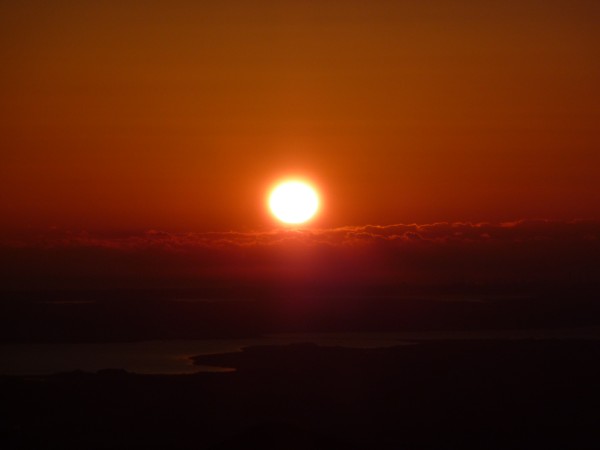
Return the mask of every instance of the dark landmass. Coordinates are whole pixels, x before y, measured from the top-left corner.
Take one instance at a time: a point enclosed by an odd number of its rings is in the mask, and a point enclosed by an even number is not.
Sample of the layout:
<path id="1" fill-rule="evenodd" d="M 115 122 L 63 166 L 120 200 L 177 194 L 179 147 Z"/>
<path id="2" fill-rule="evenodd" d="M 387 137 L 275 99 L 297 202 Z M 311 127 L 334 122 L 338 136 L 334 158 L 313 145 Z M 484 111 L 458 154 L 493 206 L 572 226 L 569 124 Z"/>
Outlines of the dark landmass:
<path id="1" fill-rule="evenodd" d="M 42 377 L 0 377 L 0 428 L 2 449 L 227 449 L 464 449 L 594 449 L 600 447 L 600 343 L 596 341 L 520 341 L 465 341 L 423 342 L 387 349 L 347 349 L 301 344 L 277 347 L 254 347 L 238 353 L 197 357 L 195 363 L 236 367 L 237 372 L 178 376 L 143 376 L 108 369 L 97 374 L 73 373 Z"/>
<path id="2" fill-rule="evenodd" d="M 263 334 L 301 332 L 474 331 L 478 330 L 543 329 L 570 328 L 600 325 L 600 286 L 594 284 L 546 288 L 517 285 L 488 287 L 459 284 L 436 289 L 411 286 L 396 287 L 382 286 L 338 292 L 325 286 L 293 289 L 287 287 L 283 293 L 268 292 L 255 286 L 220 286 L 214 289 L 122 290 L 5 291 L 0 293 L 0 342 L 116 342 L 161 339 L 185 339 L 253 337 Z"/>

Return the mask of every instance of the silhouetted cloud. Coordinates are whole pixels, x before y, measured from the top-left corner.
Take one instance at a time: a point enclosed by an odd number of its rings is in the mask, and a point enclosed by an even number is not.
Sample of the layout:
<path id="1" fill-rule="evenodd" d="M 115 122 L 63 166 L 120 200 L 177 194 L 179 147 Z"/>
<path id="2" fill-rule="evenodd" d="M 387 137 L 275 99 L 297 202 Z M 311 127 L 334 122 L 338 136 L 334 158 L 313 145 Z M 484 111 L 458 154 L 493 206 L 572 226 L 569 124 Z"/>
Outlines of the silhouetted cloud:
<path id="1" fill-rule="evenodd" d="M 600 280 L 600 221 L 575 221 L 523 220 L 509 223 L 451 223 L 350 226 L 332 229 L 283 229 L 261 232 L 174 233 L 152 230 L 137 235 L 109 236 L 86 233 L 53 232 L 32 239 L 4 241 L 0 248 L 3 271 L 2 284 L 6 287 L 58 285 L 72 286 L 101 285 L 154 286 L 200 285 L 217 280 L 244 283 L 302 283 L 338 286 L 413 283 L 585 283 Z"/>

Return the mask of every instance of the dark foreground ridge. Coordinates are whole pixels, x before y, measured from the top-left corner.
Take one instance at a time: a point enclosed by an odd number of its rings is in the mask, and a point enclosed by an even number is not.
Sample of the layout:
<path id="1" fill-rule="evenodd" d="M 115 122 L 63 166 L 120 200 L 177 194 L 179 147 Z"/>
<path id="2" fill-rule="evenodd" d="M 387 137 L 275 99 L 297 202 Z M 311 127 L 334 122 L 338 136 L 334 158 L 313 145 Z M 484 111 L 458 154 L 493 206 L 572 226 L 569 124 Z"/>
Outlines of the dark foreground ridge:
<path id="1" fill-rule="evenodd" d="M 239 353 L 196 357 L 196 363 L 236 367 L 236 372 L 179 376 L 143 376 L 110 369 L 96 374 L 72 373 L 40 378 L 0 377 L 1 445 L 3 449 L 43 448 L 48 449 L 259 449 L 263 450 L 342 449 L 542 449 L 556 448 L 591 449 L 600 447 L 599 411 L 600 401 L 600 343 L 596 341 L 462 341 L 424 342 L 387 349 L 352 349 L 300 344 L 277 347 L 253 347 Z"/>

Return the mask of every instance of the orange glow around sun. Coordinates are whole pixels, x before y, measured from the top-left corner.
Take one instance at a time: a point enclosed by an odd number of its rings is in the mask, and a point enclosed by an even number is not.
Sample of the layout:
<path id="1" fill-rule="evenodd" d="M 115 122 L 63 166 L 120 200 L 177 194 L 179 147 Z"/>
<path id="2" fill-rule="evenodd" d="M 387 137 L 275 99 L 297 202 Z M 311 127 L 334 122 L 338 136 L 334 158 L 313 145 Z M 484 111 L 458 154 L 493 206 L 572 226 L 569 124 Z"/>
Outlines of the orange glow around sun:
<path id="1" fill-rule="evenodd" d="M 287 224 L 299 224 L 304 223 L 313 218 L 319 208 L 319 197 L 315 189 L 304 181 L 290 180 L 279 183 L 271 192 L 269 198 L 269 207 L 273 215 L 280 221 Z"/>

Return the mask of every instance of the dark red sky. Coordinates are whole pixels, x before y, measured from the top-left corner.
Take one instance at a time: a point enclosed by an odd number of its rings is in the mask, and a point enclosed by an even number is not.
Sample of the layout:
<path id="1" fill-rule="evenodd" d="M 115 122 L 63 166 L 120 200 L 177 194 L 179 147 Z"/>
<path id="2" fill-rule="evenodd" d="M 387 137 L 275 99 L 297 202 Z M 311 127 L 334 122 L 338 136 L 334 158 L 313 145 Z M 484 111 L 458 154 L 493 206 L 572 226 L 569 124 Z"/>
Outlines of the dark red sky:
<path id="1" fill-rule="evenodd" d="M 448 221 L 501 221 L 527 218 L 600 219 L 600 27 L 600 4 L 597 0 L 441 1 L 229 1 L 217 2 L 169 1 L 74 2 L 55 0 L 0 3 L 0 213 L 3 232 L 50 228 L 103 231 L 160 229 L 170 231 L 266 230 L 275 225 L 264 209 L 264 194 L 273 181 L 290 173 L 313 178 L 324 194 L 324 209 L 315 225 L 320 228 Z"/>

